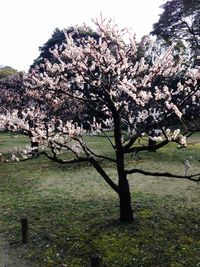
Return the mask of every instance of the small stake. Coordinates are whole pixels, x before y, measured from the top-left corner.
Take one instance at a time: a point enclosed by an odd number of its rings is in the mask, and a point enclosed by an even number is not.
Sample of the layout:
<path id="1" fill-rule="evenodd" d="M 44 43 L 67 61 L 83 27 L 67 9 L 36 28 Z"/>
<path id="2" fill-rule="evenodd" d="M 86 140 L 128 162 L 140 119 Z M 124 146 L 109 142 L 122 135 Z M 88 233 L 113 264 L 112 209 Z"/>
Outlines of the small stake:
<path id="1" fill-rule="evenodd" d="M 21 221 L 22 238 L 22 242 L 23 244 L 27 244 L 28 242 L 28 219 L 26 218 L 22 218 Z"/>
<path id="2" fill-rule="evenodd" d="M 92 255 L 91 258 L 91 267 L 102 267 L 102 262 L 100 256 L 96 255 Z"/>

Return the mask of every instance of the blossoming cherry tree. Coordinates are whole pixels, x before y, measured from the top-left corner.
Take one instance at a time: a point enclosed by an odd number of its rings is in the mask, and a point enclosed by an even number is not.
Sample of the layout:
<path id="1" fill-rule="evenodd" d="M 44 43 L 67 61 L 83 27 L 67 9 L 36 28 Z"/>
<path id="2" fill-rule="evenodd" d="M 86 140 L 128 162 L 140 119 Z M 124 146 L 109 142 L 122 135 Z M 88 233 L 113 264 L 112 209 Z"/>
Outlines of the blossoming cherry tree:
<path id="1" fill-rule="evenodd" d="M 135 168 L 127 169 L 125 162 L 125 155 L 132 153 L 136 153 L 150 149 L 150 144 L 141 142 L 141 137 L 147 137 L 155 141 L 153 146 L 155 150 L 160 148 L 171 142 L 175 142 L 181 147 L 186 146 L 186 139 L 179 129 L 181 124 L 185 132 L 189 131 L 187 121 L 198 115 L 200 95 L 199 85 L 200 77 L 200 68 L 184 70 L 184 79 L 180 78 L 183 68 L 182 62 L 174 62 L 173 47 L 158 56 L 151 56 L 152 48 L 151 41 L 146 37 L 138 44 L 134 36 L 125 29 L 121 30 L 110 21 L 102 18 L 94 21 L 95 26 L 96 38 L 89 35 L 83 38 L 79 37 L 79 27 L 66 36 L 66 43 L 56 47 L 51 51 L 54 56 L 54 62 L 47 61 L 34 69 L 27 75 L 25 85 L 29 94 L 31 93 L 33 98 L 45 98 L 47 104 L 40 107 L 45 112 L 51 104 L 55 109 L 66 101 L 75 100 L 74 104 L 71 106 L 74 110 L 69 117 L 62 117 L 58 115 L 50 116 L 36 126 L 34 138 L 41 144 L 51 149 L 41 152 L 52 160 L 65 164 L 69 164 L 86 161 L 91 163 L 97 171 L 107 183 L 119 196 L 120 208 L 120 222 L 133 222 L 133 215 L 128 178 L 128 174 L 139 173 L 146 175 L 162 176 L 178 178 L 185 178 L 197 181 L 196 175 L 187 176 L 178 174 L 151 172 Z M 103 153 L 101 155 L 92 150 L 86 138 L 87 134 L 94 135 L 104 135 L 114 152 L 114 157 L 108 156 Z M 110 161 L 116 167 L 118 182 L 113 181 L 101 164 L 99 159 Z M 62 151 L 69 151 L 73 157 L 66 160 L 59 156 Z M 84 112 L 78 112 L 80 107 L 84 107 Z M 87 126 L 82 121 L 87 117 Z M 112 131 L 114 138 L 110 136 L 109 131 Z M 138 55 L 143 50 L 143 56 Z M 86 26 L 85 31 L 89 31 Z"/>

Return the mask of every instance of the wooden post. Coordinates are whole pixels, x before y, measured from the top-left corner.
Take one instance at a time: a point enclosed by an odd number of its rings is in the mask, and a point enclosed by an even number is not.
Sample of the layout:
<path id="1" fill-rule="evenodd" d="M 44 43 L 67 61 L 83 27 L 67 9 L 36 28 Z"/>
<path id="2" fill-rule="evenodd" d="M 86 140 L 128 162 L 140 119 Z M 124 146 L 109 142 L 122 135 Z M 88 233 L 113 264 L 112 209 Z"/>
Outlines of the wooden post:
<path id="1" fill-rule="evenodd" d="M 156 141 L 155 141 L 150 138 L 149 139 L 148 145 L 149 149 L 148 151 L 151 152 L 156 152 L 155 145 L 156 145 Z"/>
<path id="2" fill-rule="evenodd" d="M 23 244 L 27 244 L 28 242 L 28 219 L 26 218 L 22 218 L 21 220 L 21 224 L 22 238 L 22 242 Z"/>
<path id="3" fill-rule="evenodd" d="M 92 255 L 91 258 L 91 267 L 102 267 L 102 264 L 101 257 L 97 255 Z"/>

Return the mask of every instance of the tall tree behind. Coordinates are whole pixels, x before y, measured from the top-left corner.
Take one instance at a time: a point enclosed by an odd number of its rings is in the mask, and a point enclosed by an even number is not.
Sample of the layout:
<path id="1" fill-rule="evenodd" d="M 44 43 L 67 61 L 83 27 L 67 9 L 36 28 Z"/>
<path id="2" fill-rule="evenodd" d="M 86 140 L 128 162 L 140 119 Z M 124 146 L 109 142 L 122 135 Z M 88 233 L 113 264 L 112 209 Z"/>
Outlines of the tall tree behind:
<path id="1" fill-rule="evenodd" d="M 89 27 L 86 28 L 80 27 L 77 29 L 74 28 L 76 27 L 69 27 L 66 29 L 62 29 L 62 30 L 58 28 L 55 29 L 52 35 L 43 46 L 40 46 L 39 49 L 40 53 L 38 57 L 36 58 L 31 66 L 31 68 L 35 67 L 37 65 L 41 65 L 39 64 L 44 63 L 44 59 L 48 59 L 50 62 L 54 62 L 56 61 L 51 51 L 51 50 L 55 48 L 55 46 L 60 46 L 64 43 L 66 43 L 65 33 L 69 34 L 75 31 L 77 33 L 73 35 L 73 39 L 82 38 L 95 37 L 93 38 L 98 39 L 98 35 L 92 31 Z"/>
<path id="2" fill-rule="evenodd" d="M 44 45 L 39 47 L 40 54 L 34 61 L 31 67 L 31 68 L 43 62 L 43 59 L 46 58 L 50 60 L 52 60 L 52 53 L 49 51 L 56 45 L 60 45 L 64 42 L 65 38 L 64 31 L 59 29 L 60 28 L 56 28 L 53 33 L 52 35 Z"/>
<path id="3" fill-rule="evenodd" d="M 0 80 L 4 79 L 10 76 L 11 75 L 17 74 L 17 70 L 16 70 L 13 68 L 9 66 L 0 66 Z"/>
<path id="4" fill-rule="evenodd" d="M 194 64 L 198 64 L 198 57 L 200 53 L 200 26 L 199 28 L 200 22 L 200 0 L 169 0 L 161 6 L 164 10 L 160 17 L 159 21 L 153 25 L 153 30 L 150 34 L 155 35 L 167 45 L 171 45 L 172 42 L 176 42 L 181 40 L 190 48 L 189 52 Z"/>

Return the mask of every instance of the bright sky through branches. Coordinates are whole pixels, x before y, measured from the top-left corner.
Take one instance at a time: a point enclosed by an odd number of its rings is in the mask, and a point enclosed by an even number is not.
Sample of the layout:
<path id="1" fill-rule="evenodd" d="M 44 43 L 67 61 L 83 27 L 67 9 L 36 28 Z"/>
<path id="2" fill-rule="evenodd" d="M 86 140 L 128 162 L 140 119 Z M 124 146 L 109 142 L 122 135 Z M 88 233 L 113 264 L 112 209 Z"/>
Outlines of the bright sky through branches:
<path id="1" fill-rule="evenodd" d="M 0 17 L 0 31 L 1 35 L 0 50 L 0 65 L 8 65 L 19 70 L 27 70 L 35 58 L 39 55 L 38 48 L 44 44 L 51 36 L 55 28 L 57 27 L 61 29 L 66 28 L 72 25 L 81 25 L 85 22 L 87 24 L 91 24 L 91 19 L 99 16 L 101 11 L 104 17 L 113 19 L 123 28 L 125 27 L 132 28 L 138 38 L 150 32 L 152 28 L 152 24 L 156 22 L 161 11 L 159 7 L 165 1 L 163 0 L 108 0 L 53 0 L 1 0 Z"/>

